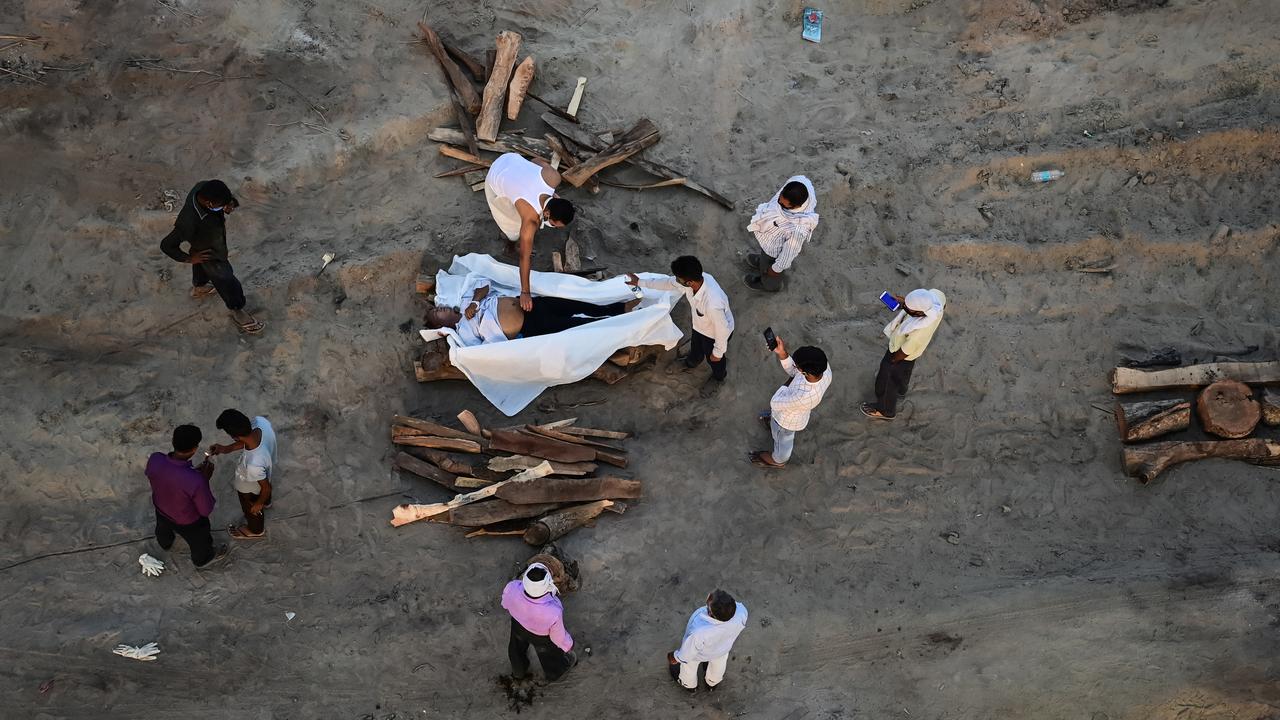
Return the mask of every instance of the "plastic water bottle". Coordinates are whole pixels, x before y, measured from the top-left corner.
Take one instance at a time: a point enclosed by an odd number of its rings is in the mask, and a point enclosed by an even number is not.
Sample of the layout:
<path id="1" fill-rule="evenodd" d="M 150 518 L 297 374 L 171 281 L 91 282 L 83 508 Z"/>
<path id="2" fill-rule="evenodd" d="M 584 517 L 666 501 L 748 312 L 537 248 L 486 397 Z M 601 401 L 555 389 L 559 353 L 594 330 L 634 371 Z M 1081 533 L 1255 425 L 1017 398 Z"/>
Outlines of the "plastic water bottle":
<path id="1" fill-rule="evenodd" d="M 1062 171 L 1058 170 L 1043 170 L 1031 173 L 1031 181 L 1035 183 L 1047 183 L 1061 178 L 1066 174 Z"/>

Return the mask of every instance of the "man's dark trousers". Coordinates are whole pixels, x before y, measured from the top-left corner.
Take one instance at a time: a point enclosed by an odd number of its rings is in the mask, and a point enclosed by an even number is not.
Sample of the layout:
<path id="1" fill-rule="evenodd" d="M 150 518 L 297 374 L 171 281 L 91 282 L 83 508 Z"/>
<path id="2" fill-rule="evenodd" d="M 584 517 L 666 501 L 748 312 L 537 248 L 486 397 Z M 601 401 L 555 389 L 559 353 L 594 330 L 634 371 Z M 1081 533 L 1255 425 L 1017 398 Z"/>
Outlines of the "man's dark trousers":
<path id="1" fill-rule="evenodd" d="M 718 361 L 711 360 L 714 347 L 714 339 L 693 330 L 689 352 L 684 361 L 687 367 L 694 368 L 705 359 L 712 369 L 712 376 L 715 380 L 722 381 L 726 379 L 727 373 L 727 353 Z"/>
<path id="2" fill-rule="evenodd" d="M 904 359 L 897 362 L 892 362 L 892 352 L 886 352 L 881 361 L 875 380 L 876 407 L 885 417 L 894 417 L 896 413 L 896 405 L 899 398 L 907 395 L 908 385 L 913 369 L 914 361 Z"/>
<path id="3" fill-rule="evenodd" d="M 749 257 L 755 259 L 754 268 L 755 274 L 759 276 L 761 288 L 765 291 L 772 292 L 777 292 L 781 290 L 782 286 L 782 280 L 781 275 L 769 275 L 773 265 L 777 259 L 762 252 L 759 253 L 751 253 Z"/>
<path id="4" fill-rule="evenodd" d="M 181 536 L 189 546 L 193 564 L 198 567 L 207 564 L 215 556 L 209 518 L 203 517 L 189 525 L 179 525 L 156 510 L 156 526 L 155 533 L 157 541 L 161 548 L 167 551 L 171 548 L 175 540 L 175 534 Z"/>
<path id="5" fill-rule="evenodd" d="M 229 310 L 241 310 L 245 306 L 246 301 L 241 284 L 235 276 L 232 266 L 226 261 L 215 259 L 192 265 L 192 279 L 194 287 L 201 287 L 209 283 L 213 285 Z"/>
<path id="6" fill-rule="evenodd" d="M 257 535 L 263 532 L 265 528 L 265 511 L 261 514 L 252 514 L 252 505 L 261 497 L 260 493 L 249 493 L 237 492 L 238 497 L 248 532 Z"/>
<path id="7" fill-rule="evenodd" d="M 562 650 L 547 636 L 536 635 L 528 631 L 513 618 L 511 622 L 511 631 L 508 651 L 514 677 L 521 678 L 529 673 L 528 649 L 532 645 L 538 657 L 547 681 L 555 681 L 572 667 L 571 655 Z"/>

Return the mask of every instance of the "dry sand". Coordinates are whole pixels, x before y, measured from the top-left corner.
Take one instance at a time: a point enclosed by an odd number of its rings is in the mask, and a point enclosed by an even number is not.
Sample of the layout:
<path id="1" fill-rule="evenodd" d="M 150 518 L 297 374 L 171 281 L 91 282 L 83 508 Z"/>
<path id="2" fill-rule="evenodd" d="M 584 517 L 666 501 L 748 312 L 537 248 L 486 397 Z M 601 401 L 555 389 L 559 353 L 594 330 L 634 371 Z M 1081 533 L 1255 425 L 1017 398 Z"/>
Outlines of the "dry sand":
<path id="1" fill-rule="evenodd" d="M 564 682 L 539 690 L 524 715 L 551 718 L 1265 718 L 1280 715 L 1280 540 L 1274 470 L 1214 461 L 1179 468 L 1147 488 L 1121 476 L 1105 376 L 1121 351 L 1175 344 L 1190 362 L 1255 344 L 1245 359 L 1275 358 L 1280 5 L 1270 0 L 872 0 L 829 3 L 823 44 L 800 40 L 799 2 L 534 0 L 433 4 L 429 19 L 476 52 L 502 28 L 519 29 L 539 63 L 535 91 L 564 103 L 577 75 L 590 77 L 583 117 L 606 127 L 649 116 L 665 133 L 652 154 L 694 172 L 740 203 L 731 213 L 687 191 L 576 193 L 585 252 L 617 271 L 663 269 L 673 255 L 694 251 L 730 292 L 740 329 L 731 346 L 731 383 L 713 403 L 697 402 L 693 382 L 651 373 L 610 388 L 591 382 L 550 390 L 519 420 L 577 415 L 592 425 L 635 429 L 633 474 L 648 483 L 644 501 L 563 543 L 582 563 L 585 587 L 568 601 L 567 624 L 588 654 Z M 0 0 L 0 32 L 41 34 L 43 41 L 0 51 L 0 66 L 41 80 L 0 77 L 0 382 L 5 406 L 0 464 L 0 566 L 54 551 L 125 541 L 152 531 L 143 462 L 178 422 L 198 422 L 213 440 L 216 413 L 230 405 L 273 418 L 283 456 L 268 542 L 238 547 L 227 569 L 197 575 L 179 542 L 163 578 L 145 579 L 135 562 L 149 541 L 38 560 L 0 571 L 0 715 L 16 718 L 491 718 L 512 712 L 497 678 L 507 670 L 499 587 L 529 550 L 515 539 L 468 540 L 448 526 L 388 527 L 394 497 L 336 506 L 389 492 L 435 501 L 437 491 L 388 470 L 387 417 L 404 409 L 447 418 L 463 408 L 500 420 L 469 385 L 413 383 L 414 275 L 458 253 L 499 249 L 481 196 L 431 174 L 447 167 L 425 133 L 452 120 L 438 71 L 411 37 L 423 3 L 284 0 L 151 1 Z M 229 181 L 244 203 L 229 225 L 233 258 L 266 333 L 239 337 L 217 301 L 188 299 L 186 271 L 157 250 L 174 217 L 162 200 L 214 175 Z M 757 339 L 766 324 L 789 340 L 827 347 L 837 379 L 786 471 L 763 475 L 743 455 L 766 440 L 753 418 L 783 377 Z M 868 424 L 858 412 L 882 349 L 879 291 L 941 287 L 952 303 L 896 424 Z M 749 211 L 793 172 L 806 172 L 819 187 L 822 224 L 779 296 L 749 294 L 737 278 Z M 689 697 L 671 685 L 662 666 L 689 612 L 718 584 L 752 610 L 722 689 Z M 159 663 L 137 663 L 109 654 L 116 642 L 161 644 Z M 215 527 L 238 515 L 224 465 L 217 473 Z M 1067 170 L 1060 182 L 1030 187 L 1025 175 L 1047 165 Z M 136 57 L 198 74 L 129 68 Z M 543 265 L 562 238 L 550 232 L 539 239 Z M 1115 263 L 1110 275 L 1073 271 L 1093 262 Z M 1207 243 L 1220 222 L 1234 229 L 1224 244 Z M 317 279 L 323 251 L 340 259 Z"/>

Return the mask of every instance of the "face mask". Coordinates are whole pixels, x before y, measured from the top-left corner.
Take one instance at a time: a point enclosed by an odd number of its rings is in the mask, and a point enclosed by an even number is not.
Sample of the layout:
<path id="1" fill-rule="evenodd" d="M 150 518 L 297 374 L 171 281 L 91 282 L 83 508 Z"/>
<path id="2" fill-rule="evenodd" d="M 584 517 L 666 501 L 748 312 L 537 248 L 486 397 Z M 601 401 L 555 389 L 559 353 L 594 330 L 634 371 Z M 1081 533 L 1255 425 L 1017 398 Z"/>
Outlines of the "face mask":
<path id="1" fill-rule="evenodd" d="M 224 209 L 222 208 L 224 207 L 220 206 L 219 207 L 207 208 L 210 212 L 220 212 Z"/>
<path id="2" fill-rule="evenodd" d="M 545 228 L 552 227 L 551 222 L 544 217 L 541 222 L 540 229 Z"/>

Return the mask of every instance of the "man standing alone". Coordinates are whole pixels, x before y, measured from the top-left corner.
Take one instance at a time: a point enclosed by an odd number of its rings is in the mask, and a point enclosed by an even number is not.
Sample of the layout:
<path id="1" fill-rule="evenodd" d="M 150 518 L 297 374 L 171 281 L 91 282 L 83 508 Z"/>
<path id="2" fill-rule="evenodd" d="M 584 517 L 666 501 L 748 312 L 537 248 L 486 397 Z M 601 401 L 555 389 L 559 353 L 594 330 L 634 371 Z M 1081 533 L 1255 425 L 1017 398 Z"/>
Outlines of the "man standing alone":
<path id="1" fill-rule="evenodd" d="M 214 549 L 209 518 L 216 504 L 208 483 L 215 467 L 206 459 L 197 470 L 189 462 L 199 448 L 202 437 L 200 428 L 190 425 L 180 425 L 172 433 L 173 451 L 169 453 L 155 452 L 148 458 L 145 473 L 150 483 L 156 518 L 155 536 L 160 547 L 167 552 L 172 547 L 176 535 L 180 535 L 188 544 L 193 564 L 198 568 L 204 568 L 225 558 L 228 552 L 227 544 Z"/>
<path id="2" fill-rule="evenodd" d="M 692 691 L 696 690 L 698 682 L 698 668 L 701 663 L 707 663 L 705 678 L 708 688 L 712 689 L 722 681 L 726 668 L 729 654 L 736 640 L 746 625 L 748 615 L 746 607 L 723 590 L 717 589 L 708 595 L 705 606 L 698 608 L 689 618 L 680 648 L 668 655 L 668 668 L 673 679 L 686 689 Z"/>
<path id="3" fill-rule="evenodd" d="M 528 313 L 533 307 L 530 285 L 531 260 L 534 235 L 542 226 L 563 227 L 571 223 L 576 211 L 569 201 L 555 196 L 555 189 L 561 182 L 561 175 L 542 159 L 530 161 L 515 153 L 506 153 L 495 160 L 486 175 L 485 186 L 486 198 L 495 221 L 508 242 L 507 255 L 518 255 L 521 286 L 520 307 Z"/>
<path id="4" fill-rule="evenodd" d="M 888 339 L 888 349 L 881 361 L 875 380 L 876 402 L 861 404 L 861 411 L 871 419 L 894 420 L 898 400 L 906 396 L 915 360 L 921 356 L 940 324 L 945 308 L 946 296 L 937 289 L 918 289 L 909 293 L 905 298 L 895 297 L 902 309 L 882 332 Z"/>
<path id="5" fill-rule="evenodd" d="M 787 270 L 811 236 L 819 221 L 819 216 L 816 212 L 816 192 L 806 176 L 794 176 L 767 202 L 759 205 L 747 228 L 754 234 L 762 252 L 748 255 L 747 262 L 749 273 L 745 278 L 746 284 L 753 289 L 768 292 L 778 292 L 782 286 L 782 273 Z"/>
<path id="6" fill-rule="evenodd" d="M 227 409 L 217 417 L 216 426 L 226 432 L 235 441 L 227 445 L 212 445 L 209 451 L 211 456 L 243 450 L 233 481 L 245 520 L 243 525 L 230 528 L 229 533 L 234 539 L 257 539 L 265 536 L 265 508 L 271 505 L 273 468 L 276 462 L 277 439 L 271 424 L 264 416 L 257 416 L 251 420 L 237 409 Z"/>
<path id="7" fill-rule="evenodd" d="M 759 417 L 769 422 L 773 441 L 773 451 L 757 451 L 750 454 L 751 464 L 765 468 L 779 468 L 785 466 L 793 451 L 796 433 L 806 428 L 813 410 L 821 401 L 832 380 L 832 374 L 825 353 L 819 348 L 808 346 L 798 348 L 792 356 L 788 354 L 784 341 L 778 336 L 774 353 L 779 358 L 782 369 L 792 377 L 771 397 L 770 410 Z"/>
<path id="8" fill-rule="evenodd" d="M 532 646 L 538 657 L 547 681 L 556 681 L 577 663 L 577 659 L 572 651 L 573 641 L 563 624 L 563 606 L 556 596 L 559 591 L 548 568 L 543 563 L 535 562 L 529 565 L 520 579 L 509 582 L 504 588 L 500 603 L 511 615 L 510 639 L 508 648 L 513 678 L 522 679 L 529 671 L 528 649 Z"/>
<path id="9" fill-rule="evenodd" d="M 666 291 L 680 290 L 689 301 L 692 321 L 692 337 L 690 349 L 679 369 L 687 372 L 694 369 L 705 359 L 712 370 L 711 378 L 704 383 L 699 394 L 706 399 L 717 391 L 727 376 L 727 344 L 735 326 L 727 296 L 712 275 L 704 273 L 698 258 L 691 256 L 680 256 L 670 264 L 673 276 L 659 280 L 642 280 L 632 272 L 627 275 L 627 282 L 633 286 Z"/>
<path id="10" fill-rule="evenodd" d="M 226 238 L 225 218 L 239 207 L 238 201 L 223 182 L 215 179 L 197 183 L 189 193 L 175 221 L 174 229 L 161 241 L 161 251 L 176 261 L 192 265 L 192 297 L 199 299 L 217 292 L 230 312 L 233 320 L 243 332 L 254 334 L 261 332 L 265 325 L 243 310 L 246 302 L 241 285 L 230 266 Z M 180 246 L 185 243 L 189 246 L 185 252 Z"/>

